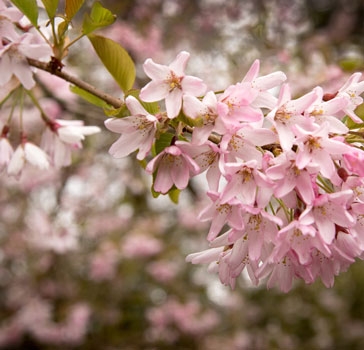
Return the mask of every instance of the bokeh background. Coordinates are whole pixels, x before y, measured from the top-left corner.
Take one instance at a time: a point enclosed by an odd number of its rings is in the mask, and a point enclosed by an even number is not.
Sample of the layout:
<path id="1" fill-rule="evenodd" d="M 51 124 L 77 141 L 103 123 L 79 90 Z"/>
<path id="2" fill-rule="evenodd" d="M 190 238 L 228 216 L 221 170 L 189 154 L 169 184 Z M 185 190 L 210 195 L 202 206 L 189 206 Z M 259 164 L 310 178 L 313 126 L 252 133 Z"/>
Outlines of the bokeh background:
<path id="1" fill-rule="evenodd" d="M 88 105 L 69 92 L 68 84 L 39 71 L 37 93 L 44 108 L 53 117 L 83 119 L 85 123 L 102 127 L 104 132 L 89 138 L 83 150 L 75 154 L 73 165 L 60 171 L 38 172 L 28 168 L 19 181 L 1 174 L 0 200 L 0 348 L 5 349 L 159 350 L 169 349 L 206 350 L 228 349 L 237 350 L 342 350 L 364 349 L 364 264 L 359 260 L 345 273 L 337 277 L 333 288 L 327 290 L 320 281 L 310 286 L 298 281 L 287 295 L 276 289 L 267 290 L 264 284 L 253 288 L 242 275 L 235 291 L 221 285 L 217 276 L 207 273 L 207 266 L 194 266 L 184 262 L 186 254 L 207 248 L 206 235 L 208 227 L 195 219 L 205 200 L 203 177 L 195 179 L 182 194 L 178 206 L 162 196 L 155 200 L 150 193 L 150 181 L 134 157 L 113 160 L 106 151 L 117 137 L 103 127 L 104 115 L 102 110 Z M 260 58 L 262 75 L 281 69 L 286 73 L 294 95 L 298 96 L 318 85 L 324 86 L 325 92 L 334 92 L 352 72 L 364 70 L 364 0 L 322 0 L 102 0 L 103 5 L 117 14 L 119 20 L 102 33 L 123 45 L 130 53 L 137 66 L 137 89 L 148 81 L 141 67 L 147 57 L 166 65 L 182 50 L 190 51 L 191 56 L 187 72 L 203 79 L 215 92 L 240 81 L 254 59 Z M 119 89 L 84 39 L 70 52 L 65 69 L 119 98 Z M 29 104 L 25 121 L 29 134 L 36 138 L 42 125 L 36 110 Z M 0 112 L 0 120 L 5 121 L 6 105 Z M 90 8 L 93 2 L 86 0 L 85 9 Z"/>

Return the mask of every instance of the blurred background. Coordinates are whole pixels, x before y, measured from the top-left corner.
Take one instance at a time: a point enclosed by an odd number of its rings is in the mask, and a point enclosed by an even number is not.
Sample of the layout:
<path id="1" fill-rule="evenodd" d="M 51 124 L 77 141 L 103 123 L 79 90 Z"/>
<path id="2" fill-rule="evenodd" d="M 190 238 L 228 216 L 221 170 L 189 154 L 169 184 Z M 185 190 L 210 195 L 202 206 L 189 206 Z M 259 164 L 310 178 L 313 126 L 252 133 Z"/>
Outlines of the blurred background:
<path id="1" fill-rule="evenodd" d="M 150 180 L 134 158 L 114 159 L 106 153 L 117 137 L 103 127 L 104 111 L 86 104 L 70 93 L 67 84 L 49 75 L 40 73 L 38 95 L 43 108 L 54 117 L 81 119 L 87 124 L 101 126 L 104 132 L 88 139 L 83 150 L 75 154 L 73 165 L 60 171 L 41 173 L 28 168 L 19 181 L 2 174 L 0 193 L 0 348 L 4 349 L 161 350 L 165 349 L 208 350 L 226 349 L 241 350 L 281 349 L 286 350 L 364 349 L 364 264 L 359 260 L 345 273 L 337 277 L 334 288 L 326 289 L 320 281 L 308 286 L 298 280 L 291 292 L 283 294 L 277 289 L 267 290 L 264 284 L 253 288 L 242 275 L 235 290 L 222 286 L 217 276 L 207 273 L 207 266 L 194 266 L 184 262 L 186 254 L 207 248 L 206 235 L 208 227 L 195 219 L 204 202 L 203 178 L 197 178 L 182 195 L 178 206 L 162 196 L 155 200 L 150 193 Z M 102 0 L 103 5 L 118 15 L 117 22 L 102 32 L 127 48 L 137 66 L 137 89 L 148 81 L 141 67 L 148 56 L 158 63 L 169 64 L 180 50 L 191 52 L 187 73 L 204 79 L 211 90 L 220 90 L 241 80 L 254 59 L 260 58 L 262 75 L 281 69 L 286 73 L 295 97 L 321 84 L 326 92 L 334 92 L 352 72 L 364 70 L 364 0 L 322 0 Z M 119 89 L 84 39 L 68 55 L 65 69 L 119 98 Z M 29 134 L 36 138 L 42 123 L 35 109 L 29 105 L 25 120 Z M 6 110 L 1 109 L 0 119 L 6 118 Z M 93 2 L 86 0 L 85 9 L 90 8 Z"/>

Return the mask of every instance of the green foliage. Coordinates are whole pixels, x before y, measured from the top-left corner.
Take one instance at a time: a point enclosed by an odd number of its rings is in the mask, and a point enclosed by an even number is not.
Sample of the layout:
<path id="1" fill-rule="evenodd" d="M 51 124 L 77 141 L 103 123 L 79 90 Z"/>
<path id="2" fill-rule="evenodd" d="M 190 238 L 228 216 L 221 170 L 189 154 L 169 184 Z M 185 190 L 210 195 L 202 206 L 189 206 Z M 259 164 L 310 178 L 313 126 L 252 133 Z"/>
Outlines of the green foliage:
<path id="1" fill-rule="evenodd" d="M 182 191 L 174 187 L 168 192 L 168 195 L 171 200 L 174 204 L 178 204 L 179 200 L 179 196 L 181 192 Z"/>
<path id="2" fill-rule="evenodd" d="M 174 134 L 170 133 L 167 132 L 160 135 L 160 137 L 156 140 L 155 145 L 155 150 L 156 154 L 158 154 L 162 152 L 165 148 L 171 145 L 171 142 L 174 136 Z"/>
<path id="3" fill-rule="evenodd" d="M 42 2 L 44 5 L 46 10 L 49 17 L 50 18 L 54 18 L 56 14 L 58 6 L 59 0 L 42 0 Z"/>
<path id="4" fill-rule="evenodd" d="M 19 8 L 19 9 L 30 21 L 33 26 L 37 26 L 38 16 L 38 8 L 36 0 L 12 0 L 12 3 Z"/>
<path id="5" fill-rule="evenodd" d="M 105 101 L 98 97 L 84 90 L 77 86 L 72 86 L 71 84 L 70 88 L 70 92 L 71 91 L 79 96 L 88 102 L 94 105 L 102 108 L 106 108 L 110 107 Z"/>
<path id="6" fill-rule="evenodd" d="M 69 21 L 74 17 L 79 10 L 83 4 L 85 0 L 66 0 L 65 7 L 65 13 L 68 20 Z"/>
<path id="7" fill-rule="evenodd" d="M 83 21 L 82 30 L 84 34 L 88 34 L 99 28 L 105 27 L 111 24 L 116 20 L 116 16 L 109 10 L 103 7 L 100 2 L 95 2 L 92 7 L 90 15 L 86 13 Z"/>
<path id="8" fill-rule="evenodd" d="M 89 34 L 88 37 L 92 44 L 97 54 L 104 65 L 113 77 L 123 91 L 125 92 L 132 88 L 135 80 L 136 73 L 134 64 L 131 58 L 125 49 L 117 43 L 111 39 L 96 35 L 92 34 Z"/>

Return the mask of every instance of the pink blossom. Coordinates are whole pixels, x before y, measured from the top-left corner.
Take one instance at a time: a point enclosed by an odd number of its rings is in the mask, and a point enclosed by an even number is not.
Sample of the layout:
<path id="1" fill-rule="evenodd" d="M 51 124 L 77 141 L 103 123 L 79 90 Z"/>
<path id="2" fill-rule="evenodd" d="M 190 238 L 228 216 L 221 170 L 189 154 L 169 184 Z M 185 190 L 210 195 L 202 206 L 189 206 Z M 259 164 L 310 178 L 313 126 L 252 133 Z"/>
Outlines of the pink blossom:
<path id="1" fill-rule="evenodd" d="M 183 95 L 188 93 L 194 96 L 202 96 L 206 90 L 206 86 L 202 81 L 202 80 L 196 77 L 185 75 L 185 69 L 190 56 L 188 52 L 182 51 L 177 56 L 173 62 L 168 66 L 157 64 L 151 59 L 146 60 L 143 67 L 144 67 L 145 74 L 153 80 L 141 89 L 140 96 L 141 99 L 146 102 L 153 102 L 165 99 L 167 114 L 170 119 L 175 118 L 179 113 L 181 109 Z"/>
<path id="2" fill-rule="evenodd" d="M 10 160 L 7 171 L 9 175 L 13 176 L 18 177 L 20 176 L 21 172 L 25 165 L 27 163 L 36 167 L 41 170 L 45 170 L 49 168 L 49 164 L 48 157 L 42 149 L 35 145 L 29 142 L 22 142 L 16 149 Z"/>
<path id="3" fill-rule="evenodd" d="M 192 143 L 196 145 L 200 145 L 205 143 L 212 132 L 215 132 L 221 134 L 225 133 L 225 127 L 222 122 L 217 112 L 217 98 L 214 92 L 210 91 L 203 97 L 202 101 L 196 97 L 186 93 L 183 97 L 183 110 L 186 115 L 191 118 L 195 120 L 197 124 L 194 128 L 192 136 Z"/>
<path id="4" fill-rule="evenodd" d="M 4 85 L 10 81 L 12 75 L 15 75 L 26 89 L 31 89 L 36 84 L 32 76 L 32 70 L 26 59 L 27 57 L 35 59 L 49 59 L 52 52 L 50 47 L 44 43 L 38 43 L 34 35 L 30 33 L 25 33 L 16 40 L 9 43 L 0 49 L 0 86 Z"/>
<path id="5" fill-rule="evenodd" d="M 355 108 L 363 102 L 363 98 L 359 96 L 364 92 L 364 81 L 359 81 L 362 75 L 362 74 L 358 72 L 351 75 L 344 85 L 340 88 L 338 92 L 337 97 L 341 97 L 342 96 L 348 98 L 348 105 L 343 110 L 343 115 L 348 115 L 354 122 L 358 123 L 362 123 L 362 121 L 354 112 Z"/>
<path id="6" fill-rule="evenodd" d="M 159 154 L 150 161 L 146 167 L 146 171 L 151 174 L 157 171 L 153 186 L 155 191 L 165 194 L 175 185 L 179 189 L 183 189 L 187 187 L 190 177 L 196 175 L 200 172 L 200 168 L 196 162 L 183 149 L 184 142 L 180 141 L 176 141 L 174 145 L 167 147 Z"/>
<path id="7" fill-rule="evenodd" d="M 84 126 L 82 120 L 66 120 L 56 119 L 55 121 L 49 122 L 48 128 L 43 132 L 41 144 L 43 149 L 48 153 L 52 160 L 52 165 L 58 168 L 63 166 L 67 166 L 71 164 L 71 151 L 77 149 L 82 149 L 82 142 L 85 138 L 85 136 L 97 133 L 102 130 L 96 126 Z"/>
<path id="8" fill-rule="evenodd" d="M 364 152 L 360 149 L 352 147 L 352 149 L 348 152 L 343 154 L 343 158 L 345 165 L 349 171 L 350 171 L 362 177 L 364 176 Z"/>
<path id="9" fill-rule="evenodd" d="M 304 113 L 317 99 L 317 92 L 313 91 L 295 100 L 291 100 L 291 94 L 289 84 L 284 84 L 281 88 L 277 107 L 267 114 L 267 119 L 271 121 L 277 132 L 279 137 L 279 142 L 284 151 L 290 150 L 293 144 L 295 137 L 292 128 L 298 124 L 308 130 L 312 129 L 312 120 L 305 116 Z"/>
<path id="10" fill-rule="evenodd" d="M 121 135 L 117 141 L 110 148 L 109 153 L 118 158 L 124 157 L 138 149 L 137 159 L 143 160 L 150 151 L 154 140 L 158 119 L 157 117 L 148 113 L 136 98 L 132 96 L 128 96 L 126 99 L 126 104 L 132 116 L 121 118 L 110 118 L 105 121 L 105 126 L 110 130 L 114 132 L 121 133 Z"/>
<path id="11" fill-rule="evenodd" d="M 331 138 L 328 132 L 330 123 L 326 122 L 321 125 L 316 127 L 312 130 L 309 131 L 302 128 L 298 125 L 295 126 L 294 131 L 297 137 L 294 143 L 298 146 L 298 150 L 296 160 L 297 169 L 303 169 L 307 166 L 319 166 L 321 174 L 335 183 L 339 181 L 333 160 L 333 157 L 341 155 L 344 153 L 350 152 L 351 147 L 340 140 Z"/>
<path id="12" fill-rule="evenodd" d="M 312 205 L 308 206 L 300 217 L 313 223 L 317 226 L 318 232 L 322 239 L 327 244 L 331 244 L 335 238 L 337 232 L 337 228 L 340 227 L 349 228 L 355 226 L 355 217 L 350 213 L 349 208 L 351 201 L 353 198 L 353 192 L 350 190 L 341 191 L 327 194 L 328 193 L 322 194 L 315 198 Z"/>

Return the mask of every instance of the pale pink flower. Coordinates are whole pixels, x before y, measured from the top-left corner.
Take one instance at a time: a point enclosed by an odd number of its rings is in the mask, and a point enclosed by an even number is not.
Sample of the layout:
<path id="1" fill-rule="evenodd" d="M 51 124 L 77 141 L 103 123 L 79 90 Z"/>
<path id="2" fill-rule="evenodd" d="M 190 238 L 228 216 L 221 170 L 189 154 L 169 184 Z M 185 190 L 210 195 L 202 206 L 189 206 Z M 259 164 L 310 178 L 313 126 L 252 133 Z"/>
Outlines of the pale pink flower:
<path id="1" fill-rule="evenodd" d="M 244 229 L 245 224 L 242 215 L 243 213 L 240 201 L 239 201 L 234 198 L 223 202 L 221 199 L 222 195 L 219 193 L 208 191 L 207 194 L 210 198 L 212 202 L 207 206 L 203 209 L 199 215 L 199 219 L 202 221 L 211 221 L 211 224 L 207 238 L 209 242 L 210 241 L 217 237 L 219 233 L 226 223 L 233 228 L 240 230 Z"/>
<path id="2" fill-rule="evenodd" d="M 150 151 L 154 140 L 158 119 L 157 117 L 148 113 L 136 98 L 132 96 L 128 96 L 126 99 L 126 104 L 132 116 L 121 118 L 110 118 L 105 121 L 105 125 L 109 130 L 122 134 L 119 138 L 111 147 L 109 151 L 110 154 L 117 158 L 124 157 L 139 149 L 136 159 L 143 160 Z"/>
<path id="3" fill-rule="evenodd" d="M 313 90 L 317 93 L 317 100 L 305 111 L 308 115 L 314 118 L 315 122 L 320 125 L 328 122 L 329 126 L 329 132 L 339 134 L 346 134 L 349 130 L 347 126 L 339 119 L 342 112 L 347 106 L 350 100 L 345 96 L 337 96 L 327 101 L 323 101 L 323 91 L 321 87 L 317 87 Z"/>
<path id="4" fill-rule="evenodd" d="M 183 97 L 183 111 L 187 116 L 196 120 L 202 124 L 201 126 L 199 125 L 195 126 L 193 131 L 192 138 L 192 143 L 196 145 L 200 145 L 205 143 L 212 132 L 216 132 L 220 134 L 224 133 L 225 129 L 218 115 L 217 110 L 217 98 L 214 92 L 210 91 L 203 97 L 202 101 L 196 97 L 186 93 Z"/>
<path id="5" fill-rule="evenodd" d="M 315 125 L 315 129 L 309 131 L 302 128 L 297 124 L 294 128 L 294 132 L 297 137 L 294 142 L 298 147 L 296 162 L 298 169 L 303 169 L 307 166 L 318 166 L 322 175 L 331 180 L 336 185 L 340 180 L 337 175 L 335 166 L 333 161 L 333 157 L 340 156 L 344 153 L 347 153 L 351 151 L 352 147 L 339 139 L 330 138 L 329 131 L 329 123 L 326 122 L 319 126 Z"/>
<path id="6" fill-rule="evenodd" d="M 247 162 L 231 163 L 224 164 L 225 171 L 224 175 L 227 181 L 226 185 L 222 192 L 221 199 L 222 203 L 228 202 L 234 198 L 238 199 L 243 205 L 252 205 L 256 204 L 259 208 L 264 208 L 269 203 L 273 190 L 272 186 L 273 182 L 262 172 L 257 168 L 257 161 L 251 160 Z"/>
<path id="7" fill-rule="evenodd" d="M 313 121 L 303 113 L 317 100 L 317 92 L 313 91 L 297 99 L 293 100 L 291 98 L 290 86 L 284 83 L 280 91 L 278 102 L 278 106 L 268 113 L 266 119 L 271 121 L 277 132 L 279 137 L 279 142 L 283 150 L 286 151 L 291 149 L 295 138 L 295 135 L 292 130 L 293 126 L 299 125 L 310 131 Z"/>
<path id="8" fill-rule="evenodd" d="M 57 119 L 54 121 L 49 122 L 48 128 L 43 132 L 41 143 L 42 148 L 48 153 L 51 158 L 53 167 L 59 168 L 63 166 L 67 166 L 71 164 L 71 154 L 72 150 L 81 149 L 82 147 L 82 142 L 85 138 L 85 136 L 91 135 L 102 131 L 98 126 L 84 126 L 82 120 L 65 120 Z"/>
<path id="9" fill-rule="evenodd" d="M 349 207 L 353 198 L 353 191 L 348 189 L 348 190 L 331 193 L 327 194 L 327 193 L 322 194 L 315 198 L 312 204 L 305 209 L 300 218 L 308 221 L 317 226 L 318 232 L 324 243 L 331 244 L 335 237 L 338 227 L 349 228 L 355 226 L 355 217 L 349 212 Z"/>
<path id="10" fill-rule="evenodd" d="M 25 165 L 27 163 L 36 167 L 41 170 L 45 170 L 49 168 L 49 163 L 47 154 L 43 150 L 37 146 L 27 141 L 22 143 L 17 147 L 8 164 L 8 168 L 7 169 L 8 175 L 19 177 L 21 172 Z"/>
<path id="11" fill-rule="evenodd" d="M 176 141 L 174 145 L 167 147 L 149 162 L 146 168 L 146 171 L 151 174 L 157 171 L 153 186 L 155 191 L 165 194 L 175 185 L 179 189 L 183 189 L 187 187 L 190 178 L 200 172 L 200 168 L 196 162 L 192 158 L 189 154 L 187 154 L 183 148 L 184 142 L 180 141 Z"/>
<path id="12" fill-rule="evenodd" d="M 153 80 L 141 89 L 140 96 L 141 99 L 146 102 L 152 102 L 165 99 L 166 108 L 168 117 L 171 119 L 175 118 L 181 111 L 183 94 L 187 93 L 196 96 L 200 96 L 204 94 L 206 90 L 206 85 L 197 77 L 185 75 L 185 69 L 190 56 L 188 52 L 182 51 L 177 56 L 173 62 L 169 66 L 157 64 L 151 59 L 146 60 L 143 67 L 144 67 L 145 74 Z"/>
<path id="13" fill-rule="evenodd" d="M 244 82 L 229 86 L 219 98 L 217 106 L 217 111 L 227 130 L 237 126 L 242 122 L 262 122 L 263 116 L 262 110 L 251 106 L 252 102 L 256 99 L 259 93 L 257 90 L 253 89 L 250 83 Z"/>
<path id="14" fill-rule="evenodd" d="M 354 111 L 358 105 L 363 104 L 363 99 L 360 95 L 364 92 L 364 81 L 359 81 L 363 73 L 358 72 L 351 75 L 347 81 L 339 90 L 337 96 L 338 97 L 345 96 L 348 100 L 348 105 L 343 110 L 342 115 L 348 115 L 354 122 L 358 123 L 362 123 L 362 120 L 356 115 Z"/>
<path id="15" fill-rule="evenodd" d="M 292 151 L 284 152 L 277 157 L 273 159 L 272 164 L 266 171 L 267 176 L 274 181 L 274 194 L 277 198 L 281 198 L 285 196 L 295 189 L 298 193 L 301 199 L 307 204 L 311 204 L 315 196 L 315 192 L 314 190 L 315 186 L 314 182 L 315 178 L 314 174 L 318 172 L 319 168 L 310 167 L 306 167 L 302 169 L 299 169 L 295 161 L 296 153 Z"/>
<path id="16" fill-rule="evenodd" d="M 26 89 L 30 89 L 35 86 L 32 70 L 27 61 L 27 57 L 35 59 L 49 59 L 52 53 L 51 47 L 44 43 L 38 43 L 33 34 L 29 33 L 25 33 L 16 40 L 9 43 L 0 49 L 0 86 L 4 85 L 11 80 L 12 75 L 15 75 Z"/>
<path id="17" fill-rule="evenodd" d="M 345 165 L 349 171 L 350 171 L 362 177 L 364 176 L 364 152 L 360 149 L 352 147 L 350 151 L 346 153 L 343 154 L 343 158 Z"/>
<path id="18" fill-rule="evenodd" d="M 278 86 L 284 82 L 287 78 L 283 72 L 279 71 L 274 72 L 264 76 L 258 77 L 260 66 L 260 60 L 255 60 L 246 74 L 242 81 L 242 83 L 250 82 L 252 88 L 258 91 L 259 93 L 256 98 L 252 103 L 253 107 L 273 109 L 277 103 L 277 99 L 269 90 Z"/>

